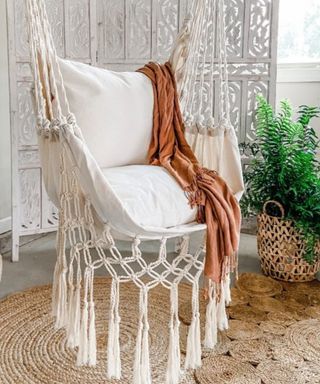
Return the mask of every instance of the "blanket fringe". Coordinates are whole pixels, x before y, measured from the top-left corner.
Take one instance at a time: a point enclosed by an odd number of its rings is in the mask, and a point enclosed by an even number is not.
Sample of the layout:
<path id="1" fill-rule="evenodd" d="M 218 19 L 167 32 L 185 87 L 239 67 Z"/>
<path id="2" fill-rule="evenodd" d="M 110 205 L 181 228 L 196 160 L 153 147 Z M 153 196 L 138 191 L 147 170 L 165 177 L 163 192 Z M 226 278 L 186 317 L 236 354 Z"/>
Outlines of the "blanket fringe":
<path id="1" fill-rule="evenodd" d="M 229 296 L 230 289 L 229 285 L 224 284 L 226 283 L 225 281 L 221 283 L 220 289 L 220 293 L 217 304 L 217 326 L 220 331 L 222 331 L 228 329 L 228 319 L 226 311 L 226 296 Z"/>

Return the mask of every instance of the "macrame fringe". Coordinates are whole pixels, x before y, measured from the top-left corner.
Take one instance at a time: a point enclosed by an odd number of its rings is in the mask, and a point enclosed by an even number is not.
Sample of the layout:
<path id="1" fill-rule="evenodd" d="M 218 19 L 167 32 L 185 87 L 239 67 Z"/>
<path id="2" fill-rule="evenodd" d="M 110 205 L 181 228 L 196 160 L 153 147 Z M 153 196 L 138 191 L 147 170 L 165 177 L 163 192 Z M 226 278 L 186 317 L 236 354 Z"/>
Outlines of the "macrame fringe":
<path id="1" fill-rule="evenodd" d="M 67 269 L 60 265 L 59 266 L 59 270 L 57 274 L 57 278 L 56 295 L 55 299 L 56 301 L 56 317 L 55 328 L 58 329 L 63 328 L 67 323 L 68 313 L 67 298 L 68 294 L 67 289 Z"/>
<path id="2" fill-rule="evenodd" d="M 93 301 L 90 301 L 89 308 L 89 330 L 88 339 L 89 337 L 88 346 L 88 365 L 90 366 L 94 366 L 96 365 L 97 357 L 96 335 L 95 322 L 95 305 Z"/>
<path id="3" fill-rule="evenodd" d="M 61 228 L 58 234 L 58 242 L 57 246 L 58 250 L 58 259 L 56 263 L 54 274 L 53 283 L 52 310 L 53 314 L 56 319 L 55 324 L 55 328 L 59 329 L 67 325 L 68 321 L 68 304 L 67 275 L 68 270 L 66 261 L 65 246 L 65 234 Z"/>
<path id="4" fill-rule="evenodd" d="M 86 365 L 88 362 L 88 303 L 86 299 L 84 299 L 82 313 L 81 321 L 80 336 L 78 353 L 77 358 L 77 365 L 79 366 Z"/>
<path id="5" fill-rule="evenodd" d="M 120 343 L 119 339 L 120 335 L 120 322 L 121 320 L 119 314 L 119 282 L 113 277 L 111 286 L 110 309 L 109 320 L 108 343 L 108 357 L 107 370 L 108 378 L 110 379 L 114 378 L 119 380 L 121 377 L 121 370 L 120 347 Z"/>
<path id="6" fill-rule="evenodd" d="M 84 283 L 84 294 L 82 314 L 81 321 L 79 341 L 79 345 L 77 359 L 77 365 L 81 366 L 84 365 L 91 365 L 91 366 L 96 364 L 96 342 L 95 319 L 95 314 L 93 296 L 93 284 L 94 272 L 93 268 L 87 267 L 85 272 Z M 88 296 L 90 293 L 89 304 L 88 301 Z"/>
<path id="7" fill-rule="evenodd" d="M 133 376 L 133 384 L 151 384 L 150 356 L 149 355 L 149 334 L 148 311 L 148 291 L 145 287 L 140 289 L 140 314 L 138 332 L 136 343 L 135 356 Z"/>
<path id="8" fill-rule="evenodd" d="M 169 338 L 170 336 L 169 344 L 168 363 L 166 377 L 166 384 L 178 384 L 180 379 L 181 372 L 180 361 L 180 343 L 179 330 L 180 322 L 178 316 L 178 288 L 175 283 L 170 290 L 171 308 L 171 317 L 169 327 Z"/>
<path id="9" fill-rule="evenodd" d="M 68 347 L 73 348 L 79 346 L 80 338 L 80 316 L 81 312 L 80 303 L 81 278 L 80 263 L 78 260 L 78 266 L 77 277 L 75 286 L 72 284 L 69 288 L 69 295 L 70 299 L 68 305 L 69 303 L 69 311 L 68 330 L 68 334 L 67 343 Z"/>
<path id="10" fill-rule="evenodd" d="M 201 366 L 201 344 L 200 325 L 199 302 L 199 293 L 198 282 L 194 282 L 192 292 L 192 313 L 193 311 L 191 324 L 189 327 L 187 342 L 187 350 L 185 364 L 185 369 L 195 369 Z"/>

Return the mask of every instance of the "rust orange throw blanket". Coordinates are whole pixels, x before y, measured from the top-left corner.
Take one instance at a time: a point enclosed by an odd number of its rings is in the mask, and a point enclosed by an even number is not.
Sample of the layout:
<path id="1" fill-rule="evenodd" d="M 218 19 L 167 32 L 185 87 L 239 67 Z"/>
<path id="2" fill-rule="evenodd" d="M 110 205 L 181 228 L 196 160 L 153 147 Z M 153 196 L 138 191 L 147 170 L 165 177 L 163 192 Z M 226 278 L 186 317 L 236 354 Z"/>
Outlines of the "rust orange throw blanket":
<path id="1" fill-rule="evenodd" d="M 233 270 L 236 265 L 236 253 L 238 248 L 241 216 L 239 205 L 225 181 L 214 171 L 201 167 L 186 140 L 184 134 L 184 126 L 181 114 L 174 76 L 169 63 L 162 65 L 155 63 L 150 63 L 138 70 L 152 80 L 154 94 L 153 133 L 149 149 L 148 158 L 149 163 L 154 165 L 163 166 L 179 183 L 188 196 L 191 206 L 198 205 L 197 221 L 207 225 L 207 236 L 205 270 L 205 275 L 216 283 L 220 283 L 224 278 L 226 273 Z"/>

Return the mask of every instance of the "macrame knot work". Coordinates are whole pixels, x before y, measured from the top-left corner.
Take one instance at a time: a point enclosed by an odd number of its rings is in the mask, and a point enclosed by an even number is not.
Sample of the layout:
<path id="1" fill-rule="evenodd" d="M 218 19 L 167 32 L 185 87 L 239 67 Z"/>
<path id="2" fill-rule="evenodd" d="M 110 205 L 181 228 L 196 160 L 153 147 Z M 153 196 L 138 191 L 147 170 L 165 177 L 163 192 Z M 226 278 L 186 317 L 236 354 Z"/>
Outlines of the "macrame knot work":
<path id="1" fill-rule="evenodd" d="M 57 259 L 54 271 L 52 294 L 52 313 L 55 319 L 55 327 L 64 329 L 68 347 L 76 349 L 78 366 L 94 366 L 97 362 L 96 327 L 96 309 L 94 299 L 94 276 L 97 269 L 104 267 L 111 279 L 107 343 L 107 378 L 121 380 L 121 349 L 120 340 L 121 318 L 119 308 L 121 283 L 130 282 L 136 286 L 139 296 L 138 320 L 133 363 L 133 384 L 152 384 L 149 344 L 149 321 L 148 304 L 150 292 L 160 285 L 167 289 L 170 302 L 170 313 L 168 317 L 169 339 L 165 384 L 178 384 L 182 375 L 180 346 L 179 295 L 179 284 L 184 281 L 192 286 L 192 319 L 188 332 L 185 368 L 198 368 L 201 364 L 201 341 L 199 302 L 199 281 L 204 271 L 206 246 L 204 241 L 194 247 L 190 247 L 190 234 L 207 229 L 204 225 L 192 223 L 162 228 L 144 228 L 131 219 L 120 225 L 112 222 L 111 217 L 124 216 L 124 206 L 117 212 L 103 209 L 111 202 L 98 199 L 101 189 L 95 187 L 96 177 L 101 175 L 101 169 L 88 148 L 81 130 L 70 108 L 59 59 L 53 41 L 44 0 L 25 0 L 27 8 L 31 61 L 35 87 L 34 91 L 39 147 L 43 158 L 42 167 L 48 193 L 54 191 L 50 197 L 59 208 L 59 225 L 57 235 Z M 187 128 L 181 130 L 181 138 L 192 132 L 196 141 L 190 146 L 194 154 L 201 147 L 203 153 L 208 150 L 203 139 L 209 136 L 211 130 L 219 131 L 213 116 L 212 108 L 217 103 L 216 120 L 228 128 L 229 119 L 223 8 L 223 0 L 194 0 L 187 18 L 179 34 L 171 59 L 171 64 L 166 65 L 167 79 L 171 80 L 170 88 L 171 106 L 176 105 L 176 120 Z M 209 279 L 204 346 L 212 349 L 217 342 L 217 331 L 227 328 L 226 306 L 230 301 L 230 272 L 233 266 L 231 262 L 224 266 L 221 280 Z M 199 156 L 199 171 L 191 177 L 191 185 L 185 191 L 191 206 L 198 206 L 198 221 L 204 223 L 206 198 L 200 185 L 209 176 L 218 178 L 217 174 L 200 168 L 204 158 Z M 142 242 L 156 241 L 158 252 L 149 263 L 143 256 Z M 167 251 L 171 238 L 180 239 L 174 258 L 168 257 Z M 117 238 L 131 240 L 131 247 L 124 252 L 120 250 L 116 242 Z M 219 99 L 215 100 L 214 76 L 218 72 Z M 213 43 L 208 45 L 208 41 L 218 41 L 218 51 Z M 165 68 L 157 64 L 160 72 Z M 206 108 L 206 101 L 211 108 Z"/>

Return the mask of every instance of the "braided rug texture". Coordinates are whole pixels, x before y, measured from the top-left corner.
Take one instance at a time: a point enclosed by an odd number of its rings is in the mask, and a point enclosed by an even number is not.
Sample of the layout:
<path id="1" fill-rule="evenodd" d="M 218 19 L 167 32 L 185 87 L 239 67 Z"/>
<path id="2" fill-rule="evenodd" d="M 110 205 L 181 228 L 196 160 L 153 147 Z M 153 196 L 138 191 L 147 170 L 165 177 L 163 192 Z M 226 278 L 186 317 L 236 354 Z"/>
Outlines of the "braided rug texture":
<path id="1" fill-rule="evenodd" d="M 230 327 L 228 331 L 219 334 L 219 343 L 214 351 L 202 350 L 203 366 L 194 372 L 188 371 L 180 382 L 184 384 L 248 384 L 252 383 L 263 384 L 320 384 L 320 305 L 319 301 L 320 283 L 316 281 L 309 283 L 280 283 L 260 275 L 246 273 L 241 275 L 232 291 L 233 303 L 228 309 L 230 320 Z M 110 278 L 97 278 L 95 284 L 96 318 L 98 354 L 98 365 L 94 368 L 76 366 L 76 352 L 66 347 L 64 331 L 55 329 L 51 315 L 51 286 L 43 286 L 34 288 L 9 296 L 0 302 L 0 384 L 50 384 L 131 383 L 134 350 L 138 319 L 137 307 L 138 299 L 138 291 L 132 283 L 121 284 L 120 301 L 121 327 L 120 332 L 122 371 L 122 381 L 110 381 L 106 379 L 106 356 Z M 168 337 L 168 325 L 170 310 L 169 292 L 163 288 L 159 287 L 151 292 L 149 302 L 150 340 L 150 350 L 153 384 L 164 384 L 167 361 Z M 186 349 L 187 331 L 191 316 L 190 296 L 191 290 L 189 286 L 181 284 L 179 290 L 180 341 L 183 360 Z M 205 301 L 201 299 L 202 333 L 204 334 Z"/>

